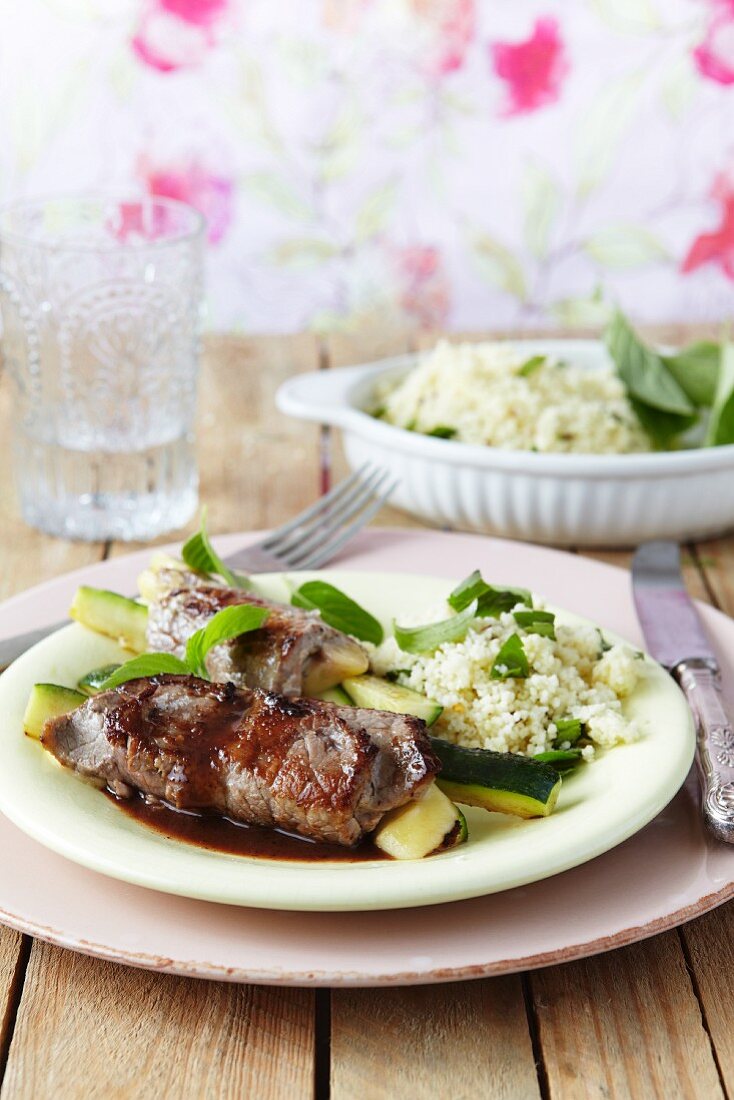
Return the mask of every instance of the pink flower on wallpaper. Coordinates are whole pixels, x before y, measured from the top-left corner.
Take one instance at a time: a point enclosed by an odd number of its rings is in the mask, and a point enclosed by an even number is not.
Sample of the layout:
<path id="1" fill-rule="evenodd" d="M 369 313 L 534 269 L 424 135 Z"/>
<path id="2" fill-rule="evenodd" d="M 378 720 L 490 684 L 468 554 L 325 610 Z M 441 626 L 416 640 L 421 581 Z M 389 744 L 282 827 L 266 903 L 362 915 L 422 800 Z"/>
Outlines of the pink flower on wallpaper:
<path id="1" fill-rule="evenodd" d="M 391 251 L 400 290 L 398 300 L 403 312 L 421 327 L 426 329 L 442 327 L 447 320 L 450 307 L 450 286 L 440 251 L 435 246 L 412 245 L 404 247 L 396 247 Z"/>
<path id="2" fill-rule="evenodd" d="M 207 235 L 209 243 L 216 244 L 223 238 L 231 223 L 233 215 L 233 181 L 219 174 L 206 169 L 195 159 L 186 164 L 164 167 L 154 167 L 143 157 L 138 166 L 138 172 L 144 181 L 146 189 L 150 195 L 181 200 L 192 206 L 202 214 L 207 223 Z"/>
<path id="3" fill-rule="evenodd" d="M 722 172 L 716 177 L 710 193 L 712 198 L 721 205 L 721 215 L 719 225 L 714 231 L 702 234 L 695 238 L 681 266 L 681 270 L 685 274 L 692 272 L 707 264 L 717 264 L 728 278 L 734 281 L 734 168 L 728 172 Z"/>
<path id="4" fill-rule="evenodd" d="M 532 35 L 527 40 L 518 43 L 494 42 L 489 45 L 491 59 L 496 75 L 506 83 L 508 96 L 502 113 L 507 116 L 530 113 L 557 101 L 560 96 L 562 82 L 569 70 L 564 47 L 557 21 L 550 17 L 536 19 Z"/>
<path id="5" fill-rule="evenodd" d="M 218 22 L 226 15 L 230 5 L 230 0 L 146 0 L 138 26 L 132 40 L 132 49 L 141 62 L 161 72 L 169 72 L 199 64 L 207 53 L 217 42 L 216 30 Z"/>
<path id="6" fill-rule="evenodd" d="M 476 7 L 475 0 L 411 0 L 411 7 L 416 17 L 431 31 L 433 43 L 425 59 L 425 67 L 429 75 L 440 78 L 461 68 L 464 63 L 467 52 L 476 32 Z"/>
<path id="7" fill-rule="evenodd" d="M 692 53 L 699 72 L 707 78 L 723 85 L 734 85 L 734 0 L 715 0 L 714 6 L 715 10 L 708 26 L 704 40 Z"/>

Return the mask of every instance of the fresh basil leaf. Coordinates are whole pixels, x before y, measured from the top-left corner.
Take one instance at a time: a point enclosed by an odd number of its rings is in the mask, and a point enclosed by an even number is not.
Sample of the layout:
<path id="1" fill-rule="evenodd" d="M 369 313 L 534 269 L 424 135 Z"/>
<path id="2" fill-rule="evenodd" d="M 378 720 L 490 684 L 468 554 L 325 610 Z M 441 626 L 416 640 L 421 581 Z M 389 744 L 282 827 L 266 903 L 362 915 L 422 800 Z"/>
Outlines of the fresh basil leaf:
<path id="1" fill-rule="evenodd" d="M 521 377 L 528 377 L 537 371 L 546 361 L 547 357 L 544 355 L 537 355 L 530 358 L 523 363 L 516 373 Z"/>
<path id="2" fill-rule="evenodd" d="M 528 632 L 555 640 L 555 613 L 534 609 L 533 610 L 513 612 L 514 618 L 518 625 Z"/>
<path id="3" fill-rule="evenodd" d="M 667 368 L 662 357 L 639 338 L 621 312 L 616 311 L 605 333 L 605 341 L 619 373 L 630 394 L 639 401 L 656 409 L 676 414 L 682 417 L 688 417 L 695 412 L 694 407 L 684 391 Z"/>
<path id="4" fill-rule="evenodd" d="M 482 578 L 479 570 L 475 570 L 458 585 L 453 589 L 447 601 L 454 611 L 461 611 L 470 604 L 481 597 L 490 587 Z"/>
<path id="5" fill-rule="evenodd" d="M 269 615 L 269 609 L 247 604 L 240 604 L 224 608 L 216 613 L 203 628 L 194 633 L 188 640 L 186 648 L 186 661 L 193 675 L 208 678 L 205 660 L 208 653 L 215 646 L 260 628 Z"/>
<path id="6" fill-rule="evenodd" d="M 630 396 L 630 402 L 637 417 L 646 433 L 658 450 L 665 450 L 673 448 L 678 437 L 695 424 L 695 417 L 685 420 L 676 414 L 664 412 L 638 401 Z"/>
<path id="7" fill-rule="evenodd" d="M 719 446 L 734 443 L 734 344 L 728 339 L 722 345 L 719 375 L 705 441 L 705 446 Z"/>
<path id="8" fill-rule="evenodd" d="M 220 576 L 232 587 L 247 587 L 248 583 L 246 579 L 239 577 L 227 567 L 211 545 L 206 529 L 206 508 L 202 508 L 200 529 L 184 543 L 182 550 L 182 557 L 185 563 L 194 571 L 208 576 L 215 574 Z"/>
<path id="9" fill-rule="evenodd" d="M 442 644 L 462 640 L 476 614 L 477 605 L 475 601 L 451 618 L 423 626 L 411 627 L 401 627 L 394 622 L 394 636 L 402 651 L 418 654 L 432 652 Z"/>
<path id="10" fill-rule="evenodd" d="M 578 740 L 584 731 L 584 726 L 580 719 L 575 718 L 555 719 L 554 723 L 556 728 L 558 741 L 573 743 Z"/>
<path id="11" fill-rule="evenodd" d="M 682 349 L 674 355 L 661 357 L 668 370 L 692 403 L 698 407 L 709 407 L 713 404 L 716 392 L 721 356 L 721 348 L 718 343 L 711 341 L 701 341 Z"/>
<path id="12" fill-rule="evenodd" d="M 457 435 L 457 429 L 452 427 L 438 425 L 426 433 L 425 434 L 432 437 L 443 439 L 451 439 Z"/>
<path id="13" fill-rule="evenodd" d="M 319 611 L 324 622 L 336 629 L 362 640 L 378 645 L 383 641 L 384 633 L 381 624 L 367 611 L 338 588 L 324 581 L 311 581 L 303 584 L 292 594 L 291 603 L 300 608 Z"/>
<path id="14" fill-rule="evenodd" d="M 520 588 L 509 588 L 499 589 L 488 585 L 488 590 L 479 598 L 477 613 L 478 617 L 498 617 L 502 613 L 510 611 L 519 604 L 532 608 L 532 596 L 528 590 Z"/>
<path id="15" fill-rule="evenodd" d="M 543 762 L 549 764 L 560 772 L 567 772 L 574 769 L 581 762 L 582 754 L 580 749 L 569 749 L 567 750 L 550 750 L 537 753 L 532 757 L 533 760 Z"/>
<path id="16" fill-rule="evenodd" d="M 667 367 L 663 357 L 642 342 L 621 312 L 616 311 L 605 332 L 605 342 L 637 415 L 645 429 L 655 444 L 662 448 L 670 446 L 674 439 L 696 422 L 697 412 L 694 405 Z"/>
<path id="17" fill-rule="evenodd" d="M 515 633 L 508 637 L 501 647 L 493 664 L 490 675 L 492 679 L 503 680 L 509 678 L 527 678 L 529 671 L 529 663 L 520 637 Z"/>
<path id="18" fill-rule="evenodd" d="M 461 611 L 473 601 L 478 601 L 477 616 L 482 617 L 498 617 L 502 612 L 511 610 L 520 602 L 532 608 L 532 596 L 528 590 L 519 588 L 508 588 L 498 589 L 486 583 L 477 569 L 457 586 L 450 594 L 447 601 L 454 610 Z"/>
<path id="19" fill-rule="evenodd" d="M 107 691 L 131 680 L 150 677 L 162 674 L 175 674 L 186 675 L 190 674 L 190 670 L 186 662 L 171 654 L 163 653 L 144 653 L 122 664 L 104 681 L 95 690 L 99 692 Z"/>

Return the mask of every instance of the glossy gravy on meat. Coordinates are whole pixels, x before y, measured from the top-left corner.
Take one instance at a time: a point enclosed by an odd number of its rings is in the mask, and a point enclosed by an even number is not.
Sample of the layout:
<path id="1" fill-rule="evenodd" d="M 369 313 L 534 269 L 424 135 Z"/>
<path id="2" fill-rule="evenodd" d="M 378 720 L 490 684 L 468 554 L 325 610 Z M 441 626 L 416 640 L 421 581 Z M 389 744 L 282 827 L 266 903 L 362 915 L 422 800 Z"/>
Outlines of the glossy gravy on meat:
<path id="1" fill-rule="evenodd" d="M 166 837 L 210 850 L 254 858 L 309 862 L 337 861 L 342 862 L 357 862 L 389 859 L 370 842 L 366 841 L 353 850 L 338 845 L 318 843 L 276 830 L 236 823 L 221 817 L 176 811 L 162 804 L 147 804 L 141 796 L 121 800 L 108 792 L 117 807 L 131 817 Z"/>

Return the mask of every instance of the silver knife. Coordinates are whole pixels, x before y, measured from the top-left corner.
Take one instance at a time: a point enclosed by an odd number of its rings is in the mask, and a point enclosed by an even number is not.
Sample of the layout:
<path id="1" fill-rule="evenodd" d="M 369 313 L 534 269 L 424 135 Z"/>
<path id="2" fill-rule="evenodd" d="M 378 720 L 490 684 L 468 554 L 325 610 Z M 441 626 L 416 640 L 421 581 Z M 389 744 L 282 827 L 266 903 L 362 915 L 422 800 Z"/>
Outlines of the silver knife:
<path id="1" fill-rule="evenodd" d="M 685 694 L 696 721 L 697 731 L 696 761 L 701 787 L 703 819 L 710 831 L 719 839 L 734 844 L 734 730 L 724 707 L 720 686 L 720 669 L 714 650 L 682 579 L 679 546 L 673 542 L 653 541 L 640 546 L 634 555 L 632 569 L 633 593 L 639 619 L 649 652 L 677 681 Z"/>

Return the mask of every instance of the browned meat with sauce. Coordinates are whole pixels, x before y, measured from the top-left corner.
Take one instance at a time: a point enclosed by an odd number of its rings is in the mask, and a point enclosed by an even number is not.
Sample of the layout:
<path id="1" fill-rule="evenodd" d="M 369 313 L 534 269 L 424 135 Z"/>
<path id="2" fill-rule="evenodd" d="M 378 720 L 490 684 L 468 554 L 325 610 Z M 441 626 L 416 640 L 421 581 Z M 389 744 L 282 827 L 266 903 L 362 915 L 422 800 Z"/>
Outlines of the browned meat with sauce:
<path id="1" fill-rule="evenodd" d="M 206 624 L 217 611 L 238 604 L 249 604 L 269 609 L 269 616 L 261 628 L 210 650 L 206 661 L 208 674 L 215 682 L 231 680 L 240 686 L 298 696 L 318 693 L 348 677 L 361 674 L 368 669 L 368 656 L 357 642 L 324 623 L 318 614 L 263 599 L 245 590 L 215 585 L 198 579 L 195 574 L 186 574 L 186 586 L 181 585 L 181 575 L 171 571 L 171 588 L 166 591 L 164 570 L 160 575 L 161 588 L 149 609 L 147 639 L 150 650 L 184 656 L 187 638 Z"/>
<path id="2" fill-rule="evenodd" d="M 127 798 L 137 790 L 179 809 L 215 813 L 240 822 L 284 829 L 317 841 L 351 846 L 376 827 L 385 812 L 404 804 L 424 790 L 440 767 L 426 736 L 424 723 L 417 718 L 238 688 L 232 683 L 213 683 L 190 676 L 163 675 L 133 681 L 93 697 L 69 714 L 47 721 L 40 740 L 63 765 Z"/>

